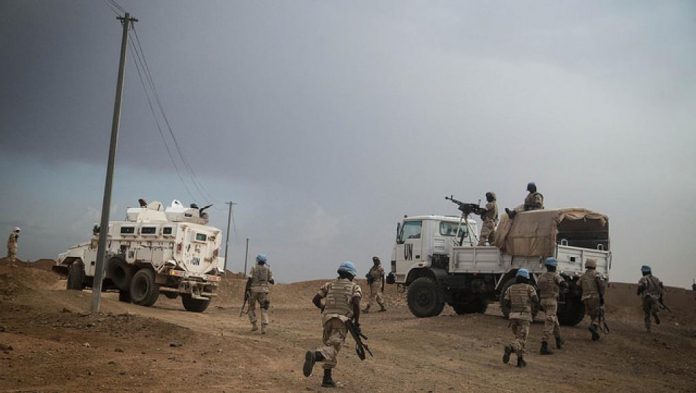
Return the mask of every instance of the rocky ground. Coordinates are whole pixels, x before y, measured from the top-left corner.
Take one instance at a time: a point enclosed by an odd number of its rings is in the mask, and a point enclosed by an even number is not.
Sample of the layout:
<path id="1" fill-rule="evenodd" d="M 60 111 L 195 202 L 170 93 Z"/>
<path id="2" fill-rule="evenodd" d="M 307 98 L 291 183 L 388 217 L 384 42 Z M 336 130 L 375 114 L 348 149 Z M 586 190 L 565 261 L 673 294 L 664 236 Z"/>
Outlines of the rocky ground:
<path id="1" fill-rule="evenodd" d="M 163 297 L 151 308 L 118 302 L 116 294 L 104 294 L 101 314 L 87 314 L 92 293 L 65 290 L 65 281 L 42 265 L 10 264 L 0 261 L 0 392 L 148 392 L 152 391 L 283 392 L 320 391 L 321 369 L 306 379 L 301 370 L 304 351 L 320 344 L 321 332 L 319 314 L 309 302 L 321 283 L 317 281 L 278 285 L 272 290 L 271 331 L 264 336 L 249 331 L 248 319 L 239 317 L 243 280 L 232 278 L 223 282 L 219 297 L 204 314 L 185 312 L 179 301 Z M 696 301 L 692 292 L 670 288 L 665 298 L 675 313 L 663 313 L 663 323 L 650 334 L 644 332 L 639 300 L 632 284 L 612 284 L 608 291 L 608 318 L 612 331 L 598 342 L 590 342 L 586 320 L 576 327 L 562 329 L 568 345 L 552 356 L 537 355 L 543 323 L 533 324 L 529 339 L 528 368 L 520 369 L 501 363 L 502 347 L 512 336 L 495 305 L 484 315 L 457 315 L 448 307 L 439 318 L 417 319 L 409 313 L 404 297 L 391 285 L 386 290 L 389 312 L 364 315 L 361 322 L 375 356 L 361 362 L 355 354 L 351 338 L 342 350 L 335 375 L 340 391 L 351 392 L 660 392 L 696 392 Z"/>

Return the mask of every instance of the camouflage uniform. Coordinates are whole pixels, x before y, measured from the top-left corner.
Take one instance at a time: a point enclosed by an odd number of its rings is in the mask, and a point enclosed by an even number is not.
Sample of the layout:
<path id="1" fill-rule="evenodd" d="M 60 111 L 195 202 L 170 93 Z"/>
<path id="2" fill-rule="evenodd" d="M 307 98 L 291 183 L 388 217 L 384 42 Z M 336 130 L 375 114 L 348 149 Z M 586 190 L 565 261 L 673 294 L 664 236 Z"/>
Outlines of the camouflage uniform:
<path id="1" fill-rule="evenodd" d="M 581 299 L 584 303 L 586 314 L 590 316 L 591 320 L 590 330 L 593 331 L 593 340 L 596 334 L 598 338 L 600 312 L 601 314 L 602 301 L 604 293 L 604 288 L 601 279 L 594 269 L 587 269 L 583 275 L 579 278 L 578 285 L 581 287 L 582 293 Z"/>
<path id="2" fill-rule="evenodd" d="M 545 318 L 544 333 L 542 338 L 542 342 L 548 342 L 552 336 L 556 338 L 560 338 L 560 325 L 557 317 L 558 303 L 558 299 L 560 291 L 560 286 L 565 282 L 558 272 L 551 272 L 547 271 L 541 275 L 537 281 L 537 285 L 539 289 L 540 301 L 542 307 L 545 313 Z"/>
<path id="3" fill-rule="evenodd" d="M 9 236 L 7 243 L 7 257 L 10 263 L 11 262 L 15 262 L 18 248 L 18 233 L 14 230 Z"/>
<path id="4" fill-rule="evenodd" d="M 368 273 L 371 280 L 369 284 L 370 294 L 367 307 L 364 311 L 368 311 L 375 300 L 382 310 L 385 310 L 384 302 L 382 292 L 382 284 L 384 277 L 385 273 L 383 268 L 381 264 L 377 264 L 372 267 Z"/>
<path id="5" fill-rule="evenodd" d="M 538 301 L 537 293 L 533 286 L 525 283 L 517 283 L 510 286 L 504 293 L 504 301 L 509 302 L 510 306 L 509 320 L 515 339 L 509 345 L 518 357 L 522 357 L 526 350 L 526 340 L 528 335 L 530 324 L 533 320 L 531 312 L 531 308 L 532 304 Z"/>
<path id="6" fill-rule="evenodd" d="M 325 298 L 325 304 L 322 313 L 323 337 L 323 346 L 316 350 L 324 356 L 323 369 L 332 369 L 336 367 L 338 353 L 346 338 L 347 330 L 345 323 L 353 317 L 353 308 L 352 301 L 356 298 L 360 301 L 362 294 L 360 286 L 356 283 L 345 278 L 339 278 L 333 281 L 325 283 L 320 289 L 318 294 L 321 298 Z"/>
<path id="7" fill-rule="evenodd" d="M 498 222 L 498 212 L 497 203 L 494 201 L 487 203 L 485 207 L 486 212 L 482 216 L 483 223 L 480 234 L 478 246 L 483 246 L 487 242 L 491 245 L 493 245 L 495 238 L 496 223 Z"/>
<path id="8" fill-rule="evenodd" d="M 659 320 L 658 313 L 659 309 L 658 302 L 662 296 L 663 288 L 662 282 L 656 277 L 651 274 L 647 274 L 640 278 L 638 285 L 638 294 L 642 296 L 642 306 L 644 313 L 644 318 L 645 326 L 648 331 L 651 331 L 651 316 L 653 316 L 659 325 Z"/>
<path id="9" fill-rule="evenodd" d="M 249 319 L 255 329 L 257 320 L 256 311 L 256 303 L 258 303 L 261 310 L 262 322 L 262 332 L 265 332 L 264 327 L 269 324 L 268 311 L 270 305 L 269 292 L 269 282 L 273 281 L 273 276 L 269 267 L 265 264 L 257 264 L 251 268 L 249 276 L 251 280 L 249 303 L 248 313 Z"/>
<path id="10" fill-rule="evenodd" d="M 543 200 L 543 195 L 538 192 L 530 192 L 525 199 L 523 207 L 525 211 L 531 210 L 535 210 L 544 209 Z"/>

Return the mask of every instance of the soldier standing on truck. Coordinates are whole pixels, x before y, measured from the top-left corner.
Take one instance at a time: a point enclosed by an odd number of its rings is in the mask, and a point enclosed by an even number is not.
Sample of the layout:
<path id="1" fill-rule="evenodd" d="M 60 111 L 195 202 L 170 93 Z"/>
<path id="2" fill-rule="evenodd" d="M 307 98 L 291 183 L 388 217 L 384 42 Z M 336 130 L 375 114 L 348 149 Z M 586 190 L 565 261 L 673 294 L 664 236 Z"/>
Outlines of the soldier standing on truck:
<path id="1" fill-rule="evenodd" d="M 531 182 L 527 184 L 527 188 L 528 194 L 525 199 L 523 205 L 519 206 L 512 210 L 506 208 L 505 210 L 508 215 L 511 219 L 514 218 L 517 213 L 522 211 L 537 210 L 544 209 L 543 200 L 543 196 L 541 193 L 537 192 L 537 188 L 535 182 Z"/>
<path id="2" fill-rule="evenodd" d="M 591 326 L 587 329 L 591 332 L 593 341 L 597 341 L 600 337 L 599 332 L 599 324 L 604 305 L 604 286 L 600 277 L 596 272 L 596 260 L 592 259 L 587 259 L 585 265 L 586 269 L 585 273 L 581 276 L 578 282 L 582 293 L 581 299 L 584 303 L 586 314 L 590 316 L 591 320 Z"/>
<path id="3" fill-rule="evenodd" d="M 380 261 L 379 257 L 375 256 L 372 258 L 373 262 L 373 266 L 366 275 L 367 280 L 370 290 L 370 294 L 366 308 L 361 312 L 369 313 L 372 303 L 376 300 L 380 307 L 379 312 L 384 312 L 386 309 L 384 304 L 383 295 L 385 280 L 385 273 Z"/>
<path id="4" fill-rule="evenodd" d="M 481 218 L 483 222 L 480 234 L 478 246 L 484 246 L 486 242 L 491 245 L 494 243 L 496 226 L 498 219 L 498 211 L 495 192 L 488 192 L 485 194 L 487 202 L 485 206 L 484 211 L 481 215 Z"/>
<path id="5" fill-rule="evenodd" d="M 644 313 L 644 319 L 646 330 L 651 333 L 651 315 L 655 320 L 655 324 L 660 325 L 660 320 L 658 316 L 659 306 L 663 293 L 663 283 L 656 277 L 652 275 L 650 266 L 644 265 L 641 268 L 642 276 L 638 283 L 638 287 L 637 294 L 642 297 L 642 306 Z"/>
<path id="6" fill-rule="evenodd" d="M 545 319 L 544 332 L 541 343 L 540 354 L 545 355 L 554 354 L 547 345 L 552 335 L 555 339 L 556 348 L 561 349 L 563 341 L 560 335 L 560 326 L 557 315 L 558 305 L 558 299 L 561 287 L 566 288 L 567 284 L 557 271 L 556 273 L 557 261 L 555 257 L 550 257 L 545 260 L 545 264 L 547 271 L 541 275 L 537 281 L 541 305 L 545 313 Z"/>
<path id="7" fill-rule="evenodd" d="M 9 236 L 7 243 L 7 258 L 11 264 L 15 262 L 18 248 L 18 237 L 21 231 L 20 227 L 15 227 Z"/>
<path id="8" fill-rule="evenodd" d="M 256 311 L 256 305 L 257 301 L 261 310 L 262 321 L 261 322 L 261 334 L 265 334 L 267 330 L 267 325 L 269 324 L 268 311 L 270 305 L 269 292 L 269 284 L 274 284 L 274 279 L 271 271 L 267 264 L 267 256 L 260 254 L 256 256 L 257 265 L 252 267 L 247 282 L 247 290 L 250 293 L 248 311 L 249 319 L 252 325 L 251 331 L 258 330 Z"/>
<path id="9" fill-rule="evenodd" d="M 315 351 L 306 351 L 303 368 L 303 375 L 309 377 L 316 362 L 323 362 L 324 373 L 321 387 L 337 387 L 332 378 L 332 369 L 337 365 L 337 355 L 346 338 L 348 331 L 346 322 L 353 320 L 353 324 L 359 329 L 360 305 L 362 294 L 360 286 L 352 280 L 358 273 L 352 262 L 347 261 L 338 266 L 338 278 L 321 286 L 319 291 L 312 300 L 313 304 L 322 311 L 323 339 L 323 346 Z M 321 299 L 326 299 L 322 305 Z"/>
<path id="10" fill-rule="evenodd" d="M 517 353 L 517 367 L 525 367 L 526 363 L 523 357 L 525 352 L 526 342 L 532 317 L 531 310 L 532 304 L 537 303 L 538 299 L 536 291 L 529 281 L 529 273 L 527 269 L 522 268 L 517 271 L 516 276 L 516 283 L 510 286 L 505 292 L 503 296 L 504 301 L 510 309 L 509 317 L 510 323 L 515 339 L 508 345 L 504 347 L 503 363 L 508 363 L 512 352 Z"/>

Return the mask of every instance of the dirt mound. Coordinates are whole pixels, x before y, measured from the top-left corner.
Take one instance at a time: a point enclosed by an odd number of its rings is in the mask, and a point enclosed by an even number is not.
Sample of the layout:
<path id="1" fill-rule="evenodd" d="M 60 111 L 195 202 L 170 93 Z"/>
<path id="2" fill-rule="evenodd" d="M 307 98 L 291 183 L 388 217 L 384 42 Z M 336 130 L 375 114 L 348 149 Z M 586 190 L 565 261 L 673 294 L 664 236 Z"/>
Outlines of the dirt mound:
<path id="1" fill-rule="evenodd" d="M 33 290 L 42 289 L 58 289 L 60 277 L 56 274 L 42 269 L 35 269 L 28 266 L 31 264 L 23 263 L 9 263 L 5 262 L 0 264 L 0 295 L 7 300 L 14 299 L 20 293 Z"/>
<path id="2" fill-rule="evenodd" d="M 642 320 L 643 315 L 641 299 L 637 294 L 637 284 L 627 283 L 610 283 L 607 289 L 606 302 L 607 315 L 614 320 L 630 321 L 628 320 Z M 673 312 L 662 312 L 663 317 L 672 323 L 683 324 L 691 324 L 696 323 L 696 312 L 695 308 L 696 302 L 693 291 L 689 291 L 682 288 L 666 287 L 663 298 L 665 303 Z"/>

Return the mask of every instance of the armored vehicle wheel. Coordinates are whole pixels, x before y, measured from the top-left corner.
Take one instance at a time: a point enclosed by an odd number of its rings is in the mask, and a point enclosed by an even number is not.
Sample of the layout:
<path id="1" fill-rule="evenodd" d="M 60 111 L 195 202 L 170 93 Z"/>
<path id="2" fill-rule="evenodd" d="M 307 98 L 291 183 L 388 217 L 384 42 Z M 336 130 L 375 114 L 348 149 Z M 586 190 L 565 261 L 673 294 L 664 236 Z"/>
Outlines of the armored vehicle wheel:
<path id="1" fill-rule="evenodd" d="M 488 303 L 484 298 L 479 297 L 475 297 L 468 302 L 453 303 L 452 306 L 456 313 L 462 315 L 460 314 L 481 313 L 485 313 Z"/>
<path id="2" fill-rule="evenodd" d="M 68 269 L 67 284 L 67 290 L 81 290 L 85 288 L 85 283 L 84 285 L 85 277 L 84 264 L 80 261 L 76 261 L 71 264 Z"/>
<path id="3" fill-rule="evenodd" d="M 131 299 L 129 291 L 119 290 L 119 296 L 118 298 L 120 302 L 122 302 L 131 303 Z"/>
<path id="4" fill-rule="evenodd" d="M 135 273 L 131 281 L 130 290 L 130 296 L 133 303 L 144 306 L 150 306 L 155 303 L 159 295 L 159 285 L 155 283 L 155 272 L 148 268 L 142 268 Z"/>
<path id="5" fill-rule="evenodd" d="M 560 325 L 570 326 L 574 326 L 581 322 L 584 318 L 585 312 L 585 308 L 583 303 L 578 297 L 573 299 L 566 299 L 566 304 L 559 304 L 558 312 L 557 314 Z"/>
<path id="6" fill-rule="evenodd" d="M 106 277 L 110 279 L 119 290 L 128 291 L 133 274 L 133 270 L 121 257 L 112 257 L 108 262 L 106 272 Z"/>
<path id="7" fill-rule="evenodd" d="M 444 307 L 444 302 L 437 284 L 431 279 L 427 277 L 420 277 L 415 280 L 409 285 L 407 295 L 407 301 L 409 309 L 413 315 L 420 318 L 436 316 L 440 314 Z"/>
<path id="8" fill-rule="evenodd" d="M 202 312 L 206 310 L 210 303 L 210 299 L 204 300 L 196 299 L 192 298 L 190 294 L 182 294 L 181 299 L 182 297 L 182 303 L 184 307 L 187 311 L 196 312 Z"/>

